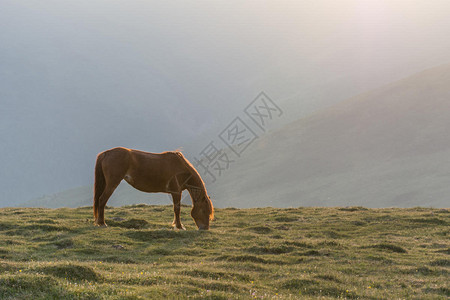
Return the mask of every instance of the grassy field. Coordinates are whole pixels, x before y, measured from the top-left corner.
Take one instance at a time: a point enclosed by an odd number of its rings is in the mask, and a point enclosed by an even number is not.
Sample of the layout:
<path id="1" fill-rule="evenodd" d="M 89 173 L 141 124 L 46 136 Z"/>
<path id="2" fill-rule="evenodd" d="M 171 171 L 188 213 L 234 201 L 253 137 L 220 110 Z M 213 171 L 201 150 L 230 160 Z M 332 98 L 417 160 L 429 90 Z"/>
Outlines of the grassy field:
<path id="1" fill-rule="evenodd" d="M 182 207 L 182 220 L 188 231 L 171 230 L 172 210 L 170 206 L 136 205 L 105 210 L 108 228 L 93 227 L 91 207 L 74 209 L 0 208 L 0 298 L 5 299 L 150 299 L 176 298 L 245 299 L 255 298 L 274 299 L 317 298 L 380 299 L 447 299 L 450 295 L 449 279 L 450 275 L 449 209 L 414 208 L 410 209 L 325 208 L 255 209 L 218 209 L 210 231 L 197 231 L 189 214 L 190 208 Z"/>

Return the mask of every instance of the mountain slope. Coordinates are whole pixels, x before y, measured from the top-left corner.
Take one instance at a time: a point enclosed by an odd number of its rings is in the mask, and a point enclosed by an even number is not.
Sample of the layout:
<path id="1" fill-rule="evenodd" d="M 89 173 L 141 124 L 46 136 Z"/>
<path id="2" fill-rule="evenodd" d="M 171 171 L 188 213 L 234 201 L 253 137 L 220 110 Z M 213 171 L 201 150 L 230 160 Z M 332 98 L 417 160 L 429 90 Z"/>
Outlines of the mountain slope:
<path id="1" fill-rule="evenodd" d="M 221 177 L 210 189 L 222 206 L 237 205 L 244 207 L 256 206 L 343 205 L 362 205 L 371 207 L 390 206 L 448 206 L 450 174 L 450 140 L 447 135 L 450 130 L 450 65 L 444 65 L 420 73 L 341 103 L 333 107 L 292 123 L 263 137 L 243 155 L 227 174 Z"/>
<path id="2" fill-rule="evenodd" d="M 443 65 L 382 87 L 296 121 L 261 137 L 245 151 L 215 183 L 205 182 L 216 206 L 254 207 L 263 206 L 285 207 L 292 206 L 337 206 L 360 205 L 371 207 L 397 206 L 402 207 L 423 206 L 448 207 L 450 190 L 450 140 L 447 135 L 450 130 L 450 65 Z M 136 191 L 122 184 L 107 204 L 118 205 L 144 202 L 149 203 L 171 203 L 166 195 L 150 195 Z M 41 201 L 29 201 L 26 206 L 45 206 L 49 207 L 91 205 L 92 189 L 85 187 L 82 193 L 64 192 L 53 196 L 52 200 L 46 204 Z"/>

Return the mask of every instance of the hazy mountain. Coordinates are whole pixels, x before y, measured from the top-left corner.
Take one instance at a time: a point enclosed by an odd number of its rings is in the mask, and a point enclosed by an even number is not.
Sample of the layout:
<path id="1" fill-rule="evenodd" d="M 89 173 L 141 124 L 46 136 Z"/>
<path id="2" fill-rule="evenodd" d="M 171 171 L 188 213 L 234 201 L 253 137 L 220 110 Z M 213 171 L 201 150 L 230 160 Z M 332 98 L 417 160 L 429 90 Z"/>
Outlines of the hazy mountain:
<path id="1" fill-rule="evenodd" d="M 421 206 L 448 207 L 450 172 L 450 140 L 447 135 L 450 130 L 450 65 L 444 65 L 420 73 L 353 98 L 289 124 L 277 130 L 262 136 L 252 145 L 213 183 L 207 181 L 207 186 L 216 206 L 222 207 L 231 206 L 239 207 L 266 206 L 284 207 L 289 206 L 336 206 L 361 205 L 371 207 L 400 206 Z M 170 198 L 166 199 L 150 194 L 141 193 L 126 187 L 124 183 L 108 204 L 113 205 L 136 203 L 170 203 Z M 50 206 L 67 206 L 90 205 L 92 201 L 92 188 L 82 188 L 80 194 L 71 191 L 55 195 Z M 45 202 L 34 201 L 27 204 L 38 206 Z"/>
<path id="2" fill-rule="evenodd" d="M 372 207 L 397 206 L 423 206 L 448 207 L 450 191 L 450 140 L 448 136 L 450 129 L 450 65 L 444 65 L 420 73 L 356 97 L 308 117 L 292 123 L 263 137 L 249 149 L 242 158 L 209 189 L 216 197 L 216 203 L 222 206 L 291 206 L 308 205 L 321 206 L 362 205 Z"/>

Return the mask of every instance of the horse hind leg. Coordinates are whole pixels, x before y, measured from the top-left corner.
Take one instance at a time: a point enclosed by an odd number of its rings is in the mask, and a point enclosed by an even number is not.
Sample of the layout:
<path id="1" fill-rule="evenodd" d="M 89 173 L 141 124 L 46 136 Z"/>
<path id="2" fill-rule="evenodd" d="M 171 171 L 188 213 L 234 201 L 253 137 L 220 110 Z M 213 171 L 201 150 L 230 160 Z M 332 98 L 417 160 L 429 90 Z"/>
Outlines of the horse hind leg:
<path id="1" fill-rule="evenodd" d="M 95 168 L 94 192 L 93 210 L 94 218 L 94 223 L 96 223 L 98 218 L 98 213 L 99 199 L 103 192 L 105 188 L 106 183 L 104 174 L 102 166 L 102 162 L 104 158 L 104 153 L 100 153 L 97 157 Z"/>
<path id="2" fill-rule="evenodd" d="M 95 225 L 102 226 L 100 227 L 105 227 L 107 226 L 105 222 L 104 213 L 105 208 L 106 204 L 114 191 L 120 183 L 120 179 L 118 182 L 112 185 L 108 184 L 99 199 L 98 209 L 97 213 L 97 217 L 95 223 Z"/>
<path id="3" fill-rule="evenodd" d="M 101 194 L 100 196 L 96 195 L 98 196 L 94 198 L 93 210 L 94 216 L 94 224 L 97 224 L 98 216 L 98 214 L 100 201 Z M 102 193 L 104 192 L 102 191 L 101 191 Z"/>

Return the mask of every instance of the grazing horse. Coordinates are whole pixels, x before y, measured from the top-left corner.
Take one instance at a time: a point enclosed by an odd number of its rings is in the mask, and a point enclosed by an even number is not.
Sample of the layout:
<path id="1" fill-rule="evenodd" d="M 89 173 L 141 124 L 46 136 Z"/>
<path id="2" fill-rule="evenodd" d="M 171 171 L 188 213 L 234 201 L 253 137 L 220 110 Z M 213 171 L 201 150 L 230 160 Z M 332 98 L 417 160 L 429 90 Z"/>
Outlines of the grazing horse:
<path id="1" fill-rule="evenodd" d="M 97 157 L 95 168 L 94 199 L 93 207 L 95 220 L 94 224 L 100 226 L 106 226 L 104 216 L 104 210 L 108 200 L 116 188 L 123 179 L 138 190 L 151 193 L 160 192 L 171 194 L 173 199 L 174 215 L 173 226 L 179 229 L 184 229 L 180 219 L 181 197 L 182 191 L 187 189 L 191 197 L 193 205 L 191 215 L 200 231 L 209 229 L 209 221 L 213 219 L 214 209 L 211 201 L 208 195 L 203 181 L 199 174 L 190 162 L 179 151 L 158 153 L 151 153 L 119 147 L 99 153 Z"/>

